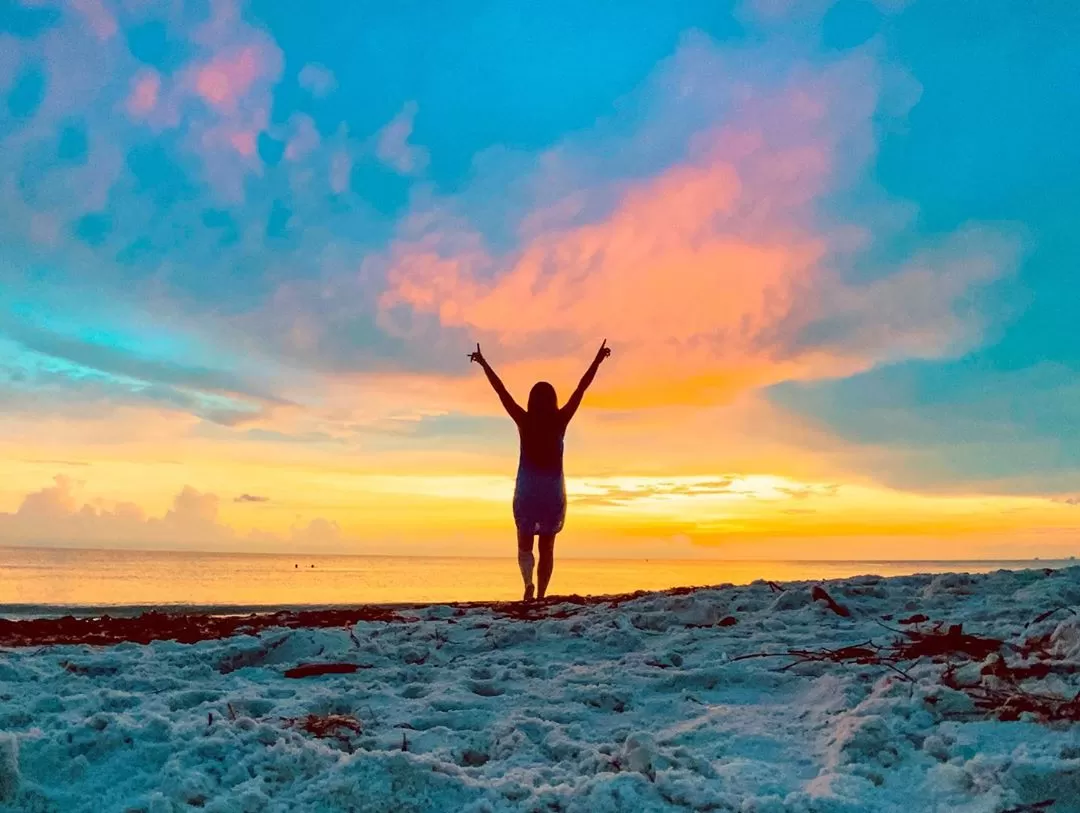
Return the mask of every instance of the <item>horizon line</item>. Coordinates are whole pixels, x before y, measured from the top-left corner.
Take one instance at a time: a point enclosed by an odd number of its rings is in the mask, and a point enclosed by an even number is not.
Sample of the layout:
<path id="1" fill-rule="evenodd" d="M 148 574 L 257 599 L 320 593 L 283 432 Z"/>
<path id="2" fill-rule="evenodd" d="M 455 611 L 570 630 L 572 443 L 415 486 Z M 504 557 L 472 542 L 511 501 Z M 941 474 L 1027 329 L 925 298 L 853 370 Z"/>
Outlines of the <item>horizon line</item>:
<path id="1" fill-rule="evenodd" d="M 732 558 L 710 557 L 686 558 L 663 556 L 638 557 L 578 556 L 566 555 L 559 557 L 564 560 L 591 561 L 614 561 L 637 562 L 657 560 L 661 561 L 747 563 L 864 563 L 871 564 L 968 563 L 1066 562 L 1078 560 L 1076 554 L 1062 557 L 992 558 L 877 559 L 863 558 L 827 558 L 807 559 L 785 558 Z M 119 553 L 176 554 L 218 556 L 240 555 L 245 556 L 288 557 L 294 555 L 289 552 L 231 550 L 213 550 L 178 548 L 109 548 L 74 546 L 13 545 L 0 544 L 0 550 L 65 551 Z M 302 554 L 311 557 L 332 557 L 400 559 L 501 560 L 507 557 L 499 555 L 482 556 L 426 554 L 393 554 L 373 553 L 313 552 Z"/>

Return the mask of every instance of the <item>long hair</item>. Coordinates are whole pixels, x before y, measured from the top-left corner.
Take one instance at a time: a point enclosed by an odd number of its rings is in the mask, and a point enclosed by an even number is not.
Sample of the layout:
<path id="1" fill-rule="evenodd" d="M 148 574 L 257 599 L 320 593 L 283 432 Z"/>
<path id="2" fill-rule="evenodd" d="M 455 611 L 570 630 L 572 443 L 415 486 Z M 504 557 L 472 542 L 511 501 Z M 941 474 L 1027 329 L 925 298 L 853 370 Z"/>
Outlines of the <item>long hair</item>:
<path id="1" fill-rule="evenodd" d="M 527 410 L 530 415 L 540 418 L 554 417 L 558 410 L 558 403 L 556 391 L 550 383 L 542 381 L 535 384 L 532 388 L 529 395 Z"/>

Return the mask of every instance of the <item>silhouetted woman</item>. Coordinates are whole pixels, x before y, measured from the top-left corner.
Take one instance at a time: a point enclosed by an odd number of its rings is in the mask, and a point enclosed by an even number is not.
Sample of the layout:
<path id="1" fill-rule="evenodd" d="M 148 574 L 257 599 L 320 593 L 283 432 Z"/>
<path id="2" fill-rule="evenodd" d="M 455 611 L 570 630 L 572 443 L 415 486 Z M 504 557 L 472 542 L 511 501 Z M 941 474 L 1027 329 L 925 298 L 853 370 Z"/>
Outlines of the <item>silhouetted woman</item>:
<path id="1" fill-rule="evenodd" d="M 539 537 L 538 597 L 544 599 L 553 569 L 553 550 L 555 537 L 563 528 L 566 510 L 566 498 L 563 465 L 563 441 L 567 425 L 576 412 L 602 361 L 612 354 L 605 340 L 568 402 L 560 408 L 555 390 L 549 382 L 537 382 L 530 391 L 527 411 L 518 405 L 482 355 L 479 344 L 476 351 L 469 354 L 470 360 L 480 364 L 504 407 L 519 428 L 520 456 L 513 503 L 513 512 L 518 536 L 518 561 L 525 587 L 524 601 L 533 599 L 534 537 Z"/>

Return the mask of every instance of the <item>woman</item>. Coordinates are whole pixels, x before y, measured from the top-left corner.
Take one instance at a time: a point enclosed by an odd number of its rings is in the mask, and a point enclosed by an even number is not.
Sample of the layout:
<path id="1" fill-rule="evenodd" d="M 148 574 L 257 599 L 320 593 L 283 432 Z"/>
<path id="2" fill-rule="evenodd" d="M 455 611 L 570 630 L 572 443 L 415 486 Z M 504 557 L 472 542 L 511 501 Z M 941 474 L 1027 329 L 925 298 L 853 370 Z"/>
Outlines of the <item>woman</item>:
<path id="1" fill-rule="evenodd" d="M 555 537 L 563 528 L 566 509 L 566 499 L 563 466 L 563 441 L 567 425 L 577 410 L 602 361 L 612 354 L 605 341 L 568 402 L 560 408 L 554 388 L 548 382 L 537 382 L 530 392 L 527 409 L 522 409 L 514 400 L 483 356 L 479 346 L 469 357 L 471 361 L 480 364 L 504 407 L 519 428 L 520 456 L 513 505 L 518 541 L 518 561 L 525 587 L 524 600 L 531 601 L 534 595 L 533 572 L 534 563 L 533 548 L 534 537 L 539 537 L 538 598 L 545 598 L 553 567 L 553 550 Z"/>

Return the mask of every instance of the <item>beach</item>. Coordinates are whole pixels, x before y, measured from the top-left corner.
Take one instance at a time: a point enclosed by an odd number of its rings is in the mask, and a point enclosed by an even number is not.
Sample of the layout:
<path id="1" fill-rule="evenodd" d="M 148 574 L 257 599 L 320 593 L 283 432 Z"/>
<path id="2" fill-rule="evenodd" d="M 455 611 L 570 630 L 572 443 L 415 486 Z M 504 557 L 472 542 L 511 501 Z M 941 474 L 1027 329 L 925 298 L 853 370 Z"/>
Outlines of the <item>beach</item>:
<path id="1" fill-rule="evenodd" d="M 1080 567 L 967 575 L 866 576 L 826 582 L 766 582 L 598 598 L 558 598 L 530 607 L 515 602 L 390 607 L 317 625 L 206 628 L 189 643 L 167 640 L 99 646 L 12 638 L 15 622 L 5 622 L 0 685 L 0 811 L 263 811 L 738 811 L 742 813 L 865 811 L 1080 811 L 1080 616 Z"/>
<path id="2" fill-rule="evenodd" d="M 1080 3 L 783 0 L 540 3 L 0 0 L 0 813 L 1080 813 L 1080 339 L 1076 312 L 1080 240 L 1080 97 L 1065 80 L 1080 75 Z"/>

